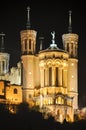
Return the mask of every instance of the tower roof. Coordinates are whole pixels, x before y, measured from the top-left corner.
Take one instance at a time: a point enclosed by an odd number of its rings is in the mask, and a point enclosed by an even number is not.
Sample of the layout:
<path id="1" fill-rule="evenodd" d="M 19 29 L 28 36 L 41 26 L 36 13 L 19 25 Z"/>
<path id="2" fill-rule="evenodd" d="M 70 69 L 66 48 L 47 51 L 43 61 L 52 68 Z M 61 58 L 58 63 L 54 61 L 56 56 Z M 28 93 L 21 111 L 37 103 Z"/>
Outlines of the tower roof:
<path id="1" fill-rule="evenodd" d="M 72 12 L 73 11 L 69 10 L 69 20 L 68 33 L 62 35 L 62 40 L 64 45 L 66 43 L 64 42 L 69 42 L 70 44 L 70 41 L 75 41 L 75 43 L 78 43 L 78 38 L 79 36 L 75 33 L 72 32 L 72 23 L 71 16 Z"/>

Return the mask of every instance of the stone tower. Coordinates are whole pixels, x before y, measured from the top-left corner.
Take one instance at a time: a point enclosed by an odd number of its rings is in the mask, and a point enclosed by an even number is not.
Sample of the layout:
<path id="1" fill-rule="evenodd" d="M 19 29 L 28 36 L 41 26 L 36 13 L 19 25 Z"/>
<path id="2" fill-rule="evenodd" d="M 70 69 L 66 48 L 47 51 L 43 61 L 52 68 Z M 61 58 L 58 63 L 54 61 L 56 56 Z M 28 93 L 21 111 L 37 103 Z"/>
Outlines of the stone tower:
<path id="1" fill-rule="evenodd" d="M 22 56 L 21 56 L 23 72 L 22 77 L 23 75 L 22 79 L 23 79 L 22 83 L 23 87 L 22 93 L 23 97 L 23 101 L 25 102 L 29 102 L 29 104 L 31 100 L 31 106 L 33 102 L 32 103 L 32 98 L 34 95 L 34 88 L 40 87 L 39 86 L 39 78 L 38 63 L 38 58 L 35 53 L 36 47 L 36 38 L 37 32 L 34 30 L 29 29 L 31 28 L 30 25 L 30 18 L 29 11 L 30 13 L 30 9 L 28 6 L 27 11 L 28 13 L 26 30 L 24 30 L 20 32 L 21 38 L 21 46 Z"/>
<path id="2" fill-rule="evenodd" d="M 10 55 L 9 54 L 5 52 L 4 43 L 4 38 L 5 34 L 3 33 L 0 34 L 1 39 L 0 46 L 0 79 L 3 80 L 3 76 L 9 72 L 9 61 Z"/>
<path id="3" fill-rule="evenodd" d="M 77 109 L 78 107 L 78 56 L 77 52 L 78 44 L 78 35 L 74 33 L 72 33 L 71 18 L 71 11 L 69 11 L 69 23 L 68 32 L 67 34 L 63 34 L 62 37 L 64 49 L 69 53 L 68 66 L 68 84 L 67 82 L 69 96 L 72 96 L 73 98 L 73 109 Z"/>

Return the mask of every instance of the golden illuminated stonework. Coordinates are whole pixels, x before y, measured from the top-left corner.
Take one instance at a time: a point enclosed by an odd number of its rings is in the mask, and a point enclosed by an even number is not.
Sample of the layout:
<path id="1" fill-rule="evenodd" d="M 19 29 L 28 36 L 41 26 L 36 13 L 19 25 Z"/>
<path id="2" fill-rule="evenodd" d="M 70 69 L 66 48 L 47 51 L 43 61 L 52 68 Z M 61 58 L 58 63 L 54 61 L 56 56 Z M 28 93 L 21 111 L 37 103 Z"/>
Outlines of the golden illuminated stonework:
<path id="1" fill-rule="evenodd" d="M 62 35 L 63 43 L 65 42 L 63 41 L 70 42 L 74 42 L 78 43 L 78 35 L 77 34 L 69 33 L 68 34 L 64 34 Z"/>
<path id="2" fill-rule="evenodd" d="M 20 32 L 21 44 L 21 61 L 19 61 L 16 67 L 12 67 L 9 72 L 9 54 L 4 52 L 0 52 L 0 102 L 12 105 L 13 104 L 18 104 L 22 102 L 26 102 L 28 103 L 30 107 L 39 107 L 39 111 L 40 111 L 44 114 L 45 112 L 45 118 L 49 115 L 51 114 L 57 120 L 55 121 L 63 122 L 65 118 L 68 121 L 73 122 L 74 120 L 74 113 L 78 108 L 78 51 L 77 53 L 78 47 L 78 35 L 72 33 L 71 20 L 71 11 L 69 14 L 70 19 L 69 20 L 69 33 L 65 34 L 62 35 L 62 40 L 64 49 L 60 49 L 57 45 L 55 39 L 55 31 L 52 31 L 51 34 L 52 38 L 50 44 L 48 48 L 43 50 L 42 46 L 40 51 L 36 52 L 36 43 L 37 33 L 35 30 L 31 30 L 30 27 L 30 23 L 29 14 L 30 8 L 28 8 L 28 17 L 26 29 Z M 12 106 L 10 110 L 12 111 Z M 1 50 L 4 48 L 0 48 Z"/>

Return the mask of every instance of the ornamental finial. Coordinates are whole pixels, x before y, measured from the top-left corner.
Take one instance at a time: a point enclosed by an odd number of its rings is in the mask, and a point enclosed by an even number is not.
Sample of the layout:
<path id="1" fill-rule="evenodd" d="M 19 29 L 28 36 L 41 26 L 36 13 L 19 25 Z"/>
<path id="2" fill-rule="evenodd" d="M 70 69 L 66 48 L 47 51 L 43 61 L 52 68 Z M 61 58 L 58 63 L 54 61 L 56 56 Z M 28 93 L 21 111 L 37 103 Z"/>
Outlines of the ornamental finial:
<path id="1" fill-rule="evenodd" d="M 68 32 L 71 33 L 72 31 L 72 22 L 71 17 L 72 11 L 70 9 L 69 14 L 69 23 Z"/>

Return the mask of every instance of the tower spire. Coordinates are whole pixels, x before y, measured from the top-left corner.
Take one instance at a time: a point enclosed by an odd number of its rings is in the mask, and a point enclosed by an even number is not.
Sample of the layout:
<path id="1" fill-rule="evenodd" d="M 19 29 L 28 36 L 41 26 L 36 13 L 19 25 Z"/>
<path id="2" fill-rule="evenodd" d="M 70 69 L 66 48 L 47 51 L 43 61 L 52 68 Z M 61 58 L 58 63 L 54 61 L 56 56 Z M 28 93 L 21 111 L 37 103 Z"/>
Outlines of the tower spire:
<path id="1" fill-rule="evenodd" d="M 5 34 L 2 32 L 1 34 L 0 32 L 1 39 L 0 52 L 4 52 L 5 48 L 4 47 L 4 38 Z"/>
<path id="2" fill-rule="evenodd" d="M 71 17 L 72 11 L 70 9 L 69 14 L 69 23 L 68 32 L 71 33 L 72 33 L 72 22 Z"/>
<path id="3" fill-rule="evenodd" d="M 43 48 L 43 43 L 44 37 L 39 37 L 40 41 L 40 50 L 44 49 Z"/>
<path id="4" fill-rule="evenodd" d="M 27 24 L 26 28 L 29 29 L 30 29 L 30 25 L 31 27 L 30 22 L 30 7 L 28 5 L 27 10 Z"/>

